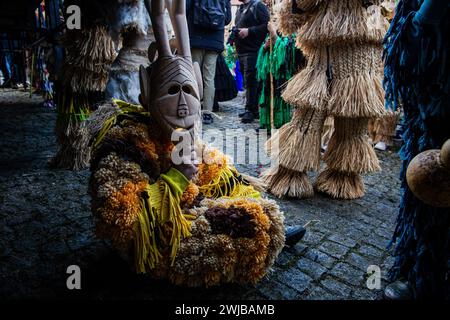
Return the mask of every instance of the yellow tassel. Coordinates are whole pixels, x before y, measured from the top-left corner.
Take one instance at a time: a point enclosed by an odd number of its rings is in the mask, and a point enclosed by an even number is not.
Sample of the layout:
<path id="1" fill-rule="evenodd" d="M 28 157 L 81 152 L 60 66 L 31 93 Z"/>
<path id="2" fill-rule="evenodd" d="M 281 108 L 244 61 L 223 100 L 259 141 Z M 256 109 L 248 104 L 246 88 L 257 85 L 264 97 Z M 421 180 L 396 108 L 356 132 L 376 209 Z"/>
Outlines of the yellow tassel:
<path id="1" fill-rule="evenodd" d="M 142 200 L 142 210 L 139 215 L 136 228 L 135 249 L 135 256 L 137 272 L 144 273 L 156 267 L 162 256 L 158 248 L 158 240 L 156 236 L 158 230 L 158 234 L 162 235 L 162 226 L 169 223 L 172 229 L 169 242 L 170 250 L 171 265 L 173 265 L 182 239 L 191 236 L 191 224 L 195 216 L 188 214 L 183 214 L 180 204 L 180 197 L 172 193 L 169 185 L 164 180 L 159 180 L 157 183 L 147 186 L 146 191 L 149 197 L 145 200 Z"/>
<path id="2" fill-rule="evenodd" d="M 207 198 L 233 198 L 244 197 L 259 198 L 260 194 L 253 186 L 245 184 L 238 178 L 239 174 L 235 168 L 231 166 L 227 166 L 222 167 L 216 177 L 208 184 L 203 185 L 199 187 L 200 192 Z"/>

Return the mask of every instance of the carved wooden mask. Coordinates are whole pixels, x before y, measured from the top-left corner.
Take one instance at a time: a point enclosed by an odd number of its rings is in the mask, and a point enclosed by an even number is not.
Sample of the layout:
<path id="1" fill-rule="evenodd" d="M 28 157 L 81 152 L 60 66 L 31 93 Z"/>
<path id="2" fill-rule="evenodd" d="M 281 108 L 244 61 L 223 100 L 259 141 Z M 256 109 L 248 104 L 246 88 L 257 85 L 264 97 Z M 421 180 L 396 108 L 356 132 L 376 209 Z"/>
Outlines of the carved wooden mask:
<path id="1" fill-rule="evenodd" d="M 141 104 L 148 109 L 152 117 L 169 136 L 174 130 L 181 129 L 192 131 L 200 119 L 202 92 L 202 80 L 198 64 L 193 64 L 189 44 L 189 38 L 185 13 L 185 0 L 178 0 L 173 3 L 166 1 L 177 40 L 177 53 L 173 54 L 170 48 L 164 21 L 164 13 L 165 7 L 164 0 L 146 0 L 146 6 L 149 10 L 155 35 L 158 54 L 158 58 L 147 69 L 141 66 L 140 70 Z"/>

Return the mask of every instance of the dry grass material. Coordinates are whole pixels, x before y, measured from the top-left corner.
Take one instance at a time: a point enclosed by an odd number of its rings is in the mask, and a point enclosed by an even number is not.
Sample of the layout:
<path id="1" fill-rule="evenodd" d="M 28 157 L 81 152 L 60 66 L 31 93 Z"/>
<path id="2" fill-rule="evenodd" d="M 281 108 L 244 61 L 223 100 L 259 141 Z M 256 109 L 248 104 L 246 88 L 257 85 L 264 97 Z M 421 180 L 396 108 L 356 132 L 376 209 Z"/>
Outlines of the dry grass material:
<path id="1" fill-rule="evenodd" d="M 349 43 L 366 42 L 381 43 L 387 30 L 387 21 L 382 15 L 380 10 L 373 12 L 369 12 L 363 5 L 362 0 L 331 0 L 325 1 L 315 7 L 312 13 L 313 15 L 298 31 L 300 43 L 310 46 L 321 46 L 344 42 Z M 316 1 L 307 1 L 311 3 Z"/>
<path id="2" fill-rule="evenodd" d="M 348 42 L 364 38 L 367 32 L 366 18 L 365 11 L 360 0 L 330 0 L 320 6 L 315 16 L 302 26 L 298 33 L 301 34 L 301 42 L 310 45 L 324 46 L 325 45 L 343 41 Z"/>
<path id="3" fill-rule="evenodd" d="M 74 158 L 77 165 L 76 169 L 80 169 L 88 167 L 90 162 L 92 149 L 93 140 L 103 128 L 107 120 L 120 113 L 120 109 L 113 103 L 107 103 L 102 105 L 94 112 L 90 114 L 89 118 L 81 123 L 78 134 L 75 137 L 75 139 L 72 144 L 74 149 L 78 150 Z"/>
<path id="4" fill-rule="evenodd" d="M 335 118 L 335 130 L 331 138 L 326 152 L 324 156 L 324 160 L 330 169 L 348 173 L 358 173 L 358 174 L 378 171 L 381 170 L 380 164 L 373 147 L 369 144 L 368 137 L 368 118 L 362 118 L 352 119 L 346 118 Z"/>
<path id="5" fill-rule="evenodd" d="M 252 186 L 259 192 L 263 192 L 267 191 L 267 186 L 261 178 L 255 177 L 246 174 L 240 173 L 240 175 L 244 181 L 248 183 Z"/>
<path id="6" fill-rule="evenodd" d="M 289 36 L 296 32 L 306 22 L 309 17 L 309 14 L 292 14 L 292 0 L 284 0 L 281 4 L 280 9 L 276 13 L 277 20 L 278 24 L 278 28 L 284 36 Z"/>
<path id="7" fill-rule="evenodd" d="M 395 135 L 396 127 L 399 120 L 399 114 L 395 114 L 391 113 L 381 118 L 371 119 L 369 121 L 369 132 L 370 138 L 372 143 L 375 144 L 381 141 L 385 142 L 389 145 L 392 144 L 392 140 Z"/>
<path id="8" fill-rule="evenodd" d="M 327 146 L 334 132 L 334 118 L 332 117 L 327 117 L 325 121 L 323 130 L 322 141 L 321 139 L 322 146 Z"/>
<path id="9" fill-rule="evenodd" d="M 328 108 L 332 115 L 342 117 L 380 117 L 386 114 L 384 106 L 384 98 L 385 94 L 382 84 L 382 47 L 370 44 L 341 44 L 329 47 L 331 63 L 333 67 L 333 78 L 331 82 L 331 95 Z"/>
<path id="10" fill-rule="evenodd" d="M 316 181 L 315 188 L 317 191 L 326 194 L 331 197 L 337 199 L 341 199 L 348 200 L 360 198 L 364 196 L 365 190 L 364 183 L 360 175 L 353 173 L 344 173 L 336 171 L 330 169 L 326 169 L 320 173 Z"/>
<path id="11" fill-rule="evenodd" d="M 71 119 L 65 122 L 65 127 L 61 126 L 57 128 L 60 132 L 58 133 L 60 145 L 60 148 L 57 153 L 51 161 L 51 165 L 60 168 L 64 168 L 72 170 L 80 170 L 89 167 L 91 158 L 92 144 L 93 140 L 104 126 L 105 122 L 121 111 L 114 103 L 107 103 L 100 106 L 95 112 L 91 113 L 88 119 L 84 121 L 78 121 L 74 119 Z"/>
<path id="12" fill-rule="evenodd" d="M 310 11 L 315 9 L 324 2 L 326 2 L 323 0 L 296 0 L 298 8 L 299 8 L 305 11 Z"/>
<path id="13" fill-rule="evenodd" d="M 272 158 L 277 160 L 277 163 L 285 168 L 295 171 L 302 172 L 313 170 L 318 170 L 320 165 L 320 155 L 322 131 L 326 115 L 324 111 L 304 108 L 295 110 L 292 120 L 281 128 L 267 141 L 266 146 L 268 152 Z"/>
<path id="14" fill-rule="evenodd" d="M 104 26 L 98 26 L 94 28 L 80 31 L 68 32 L 64 41 L 67 52 L 66 60 L 62 72 L 62 77 L 64 86 L 70 86 L 75 93 L 103 92 L 105 88 L 108 78 L 108 69 L 114 60 L 116 56 L 113 40 Z"/>
<path id="15" fill-rule="evenodd" d="M 326 72 L 327 64 L 327 53 L 326 48 L 319 48 L 311 51 L 308 57 L 308 63 L 307 67 L 291 78 L 282 94 L 282 97 L 287 103 L 300 108 L 326 109 L 326 103 L 329 99 L 329 89 L 328 80 Z"/>
<path id="16" fill-rule="evenodd" d="M 364 117 L 368 118 L 373 117 L 382 117 L 386 112 L 384 106 L 384 90 L 382 86 L 382 78 L 381 74 L 361 73 L 359 74 L 351 75 L 344 79 L 339 79 L 333 80 L 331 94 L 331 98 L 329 104 L 330 113 L 338 117 L 353 117 L 357 118 Z"/>
<path id="17" fill-rule="evenodd" d="M 81 146 L 87 144 L 90 137 L 88 129 L 82 125 L 82 122 L 70 121 L 65 131 L 65 138 L 57 153 L 50 161 L 50 165 L 54 167 L 75 170 L 80 170 L 89 166 L 90 156 L 90 149 L 88 150 L 81 148 Z"/>
<path id="18" fill-rule="evenodd" d="M 314 193 L 313 187 L 306 173 L 290 170 L 281 166 L 274 166 L 262 173 L 262 178 L 268 187 L 268 191 L 277 197 L 280 198 L 288 197 L 302 199 L 313 197 Z"/>

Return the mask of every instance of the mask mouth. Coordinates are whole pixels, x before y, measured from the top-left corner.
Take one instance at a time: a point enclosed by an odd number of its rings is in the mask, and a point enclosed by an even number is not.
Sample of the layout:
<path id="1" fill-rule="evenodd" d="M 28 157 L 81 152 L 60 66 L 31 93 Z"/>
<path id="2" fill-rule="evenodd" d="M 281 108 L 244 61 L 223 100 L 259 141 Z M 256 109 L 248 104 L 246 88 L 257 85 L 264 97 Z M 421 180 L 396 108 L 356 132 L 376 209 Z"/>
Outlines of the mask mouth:
<path id="1" fill-rule="evenodd" d="M 185 117 L 181 118 L 177 117 L 170 117 L 166 118 L 167 123 L 173 128 L 176 130 L 185 130 L 189 131 L 190 129 L 194 128 L 195 123 L 196 122 L 192 120 L 195 116 L 191 114 L 190 114 Z M 192 122 L 192 124 L 186 125 L 186 123 L 189 123 Z"/>

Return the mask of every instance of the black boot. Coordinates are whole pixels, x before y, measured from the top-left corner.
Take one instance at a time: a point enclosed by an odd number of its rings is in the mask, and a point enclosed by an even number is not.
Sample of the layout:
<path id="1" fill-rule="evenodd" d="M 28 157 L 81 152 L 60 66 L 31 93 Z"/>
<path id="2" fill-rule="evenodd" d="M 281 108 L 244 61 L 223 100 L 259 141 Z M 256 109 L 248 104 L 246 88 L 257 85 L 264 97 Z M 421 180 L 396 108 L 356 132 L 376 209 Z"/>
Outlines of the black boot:
<path id="1" fill-rule="evenodd" d="M 243 116 L 241 120 L 241 122 L 245 124 L 250 123 L 251 123 L 255 120 L 255 116 L 253 112 L 247 111 Z"/>
<path id="2" fill-rule="evenodd" d="M 285 228 L 285 245 L 290 247 L 295 246 L 298 242 L 302 240 L 302 239 L 306 233 L 306 229 L 304 227 L 300 226 L 290 226 Z"/>
<path id="3" fill-rule="evenodd" d="M 403 282 L 398 280 L 388 285 L 387 285 L 384 291 L 384 298 L 388 300 L 411 300 L 412 298 L 412 294 L 409 285 L 405 282 Z"/>

